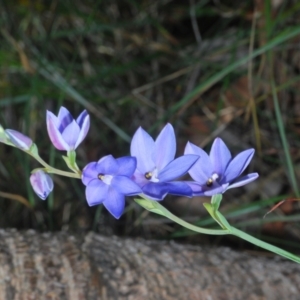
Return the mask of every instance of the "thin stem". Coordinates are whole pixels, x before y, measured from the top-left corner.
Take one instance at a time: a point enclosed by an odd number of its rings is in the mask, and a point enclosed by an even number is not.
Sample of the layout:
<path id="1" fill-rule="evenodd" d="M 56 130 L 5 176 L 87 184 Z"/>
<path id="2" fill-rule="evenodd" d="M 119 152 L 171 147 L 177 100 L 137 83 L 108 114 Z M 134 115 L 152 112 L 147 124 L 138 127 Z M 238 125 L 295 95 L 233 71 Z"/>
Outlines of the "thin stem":
<path id="1" fill-rule="evenodd" d="M 173 214 L 158 202 L 157 201 L 149 200 L 145 195 L 141 194 L 139 196 L 143 199 L 134 199 L 136 203 L 137 203 L 144 208 L 149 211 L 163 216 L 186 228 L 199 233 L 215 235 L 223 235 L 230 234 L 230 230 L 226 229 L 205 229 L 207 228 L 198 227 L 187 222 L 179 218 Z"/>
<path id="2" fill-rule="evenodd" d="M 198 227 L 187 222 L 181 219 L 170 213 L 166 216 L 166 217 L 170 219 L 176 223 L 186 228 L 199 233 L 215 235 L 224 235 L 232 233 L 229 230 L 225 229 L 218 230 L 216 229 L 208 229 L 200 227 Z"/>
<path id="3" fill-rule="evenodd" d="M 41 157 L 37 156 L 33 156 L 38 162 L 46 168 L 47 168 L 47 172 L 50 173 L 57 174 L 63 176 L 74 178 L 80 179 L 81 177 L 81 175 L 77 173 L 74 173 L 60 170 L 52 167 L 44 161 Z"/>
<path id="4" fill-rule="evenodd" d="M 300 263 L 300 257 L 297 256 L 282 249 L 265 242 L 258 239 L 250 235 L 231 226 L 230 230 L 232 234 L 253 244 L 267 250 L 280 255 L 293 261 Z"/>

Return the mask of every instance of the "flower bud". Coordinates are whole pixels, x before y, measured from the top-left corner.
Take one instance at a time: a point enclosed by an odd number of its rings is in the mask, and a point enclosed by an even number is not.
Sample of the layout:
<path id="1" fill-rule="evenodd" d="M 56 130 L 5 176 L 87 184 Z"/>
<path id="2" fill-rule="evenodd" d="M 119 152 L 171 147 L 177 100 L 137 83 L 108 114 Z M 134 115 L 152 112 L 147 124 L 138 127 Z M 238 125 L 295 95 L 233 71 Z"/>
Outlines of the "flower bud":
<path id="1" fill-rule="evenodd" d="M 6 129 L 5 132 L 6 133 L 8 137 L 10 142 L 15 146 L 23 150 L 28 151 L 33 143 L 33 141 L 27 136 L 17 131 L 10 129 Z"/>
<path id="2" fill-rule="evenodd" d="M 61 107 L 59 111 L 58 116 L 56 116 L 51 112 L 47 110 L 47 128 L 50 139 L 54 146 L 59 150 L 63 150 L 68 151 L 75 150 L 83 140 L 87 134 L 90 124 L 90 118 L 86 110 L 83 111 L 75 121 L 69 111 L 65 108 Z"/>
<path id="3" fill-rule="evenodd" d="M 51 191 L 52 191 L 54 186 L 52 178 L 45 172 L 43 170 L 39 170 L 31 174 L 30 179 L 31 184 L 36 194 L 43 200 L 45 200 L 48 196 Z"/>

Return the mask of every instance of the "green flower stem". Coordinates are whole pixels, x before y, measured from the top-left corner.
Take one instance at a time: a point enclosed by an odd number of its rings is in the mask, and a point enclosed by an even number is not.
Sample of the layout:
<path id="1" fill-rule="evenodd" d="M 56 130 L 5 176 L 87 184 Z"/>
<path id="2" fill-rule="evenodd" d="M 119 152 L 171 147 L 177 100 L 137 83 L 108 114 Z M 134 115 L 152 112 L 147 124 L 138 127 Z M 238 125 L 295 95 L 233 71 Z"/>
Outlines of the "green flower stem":
<path id="1" fill-rule="evenodd" d="M 38 155 L 32 155 L 29 151 L 28 153 L 32 156 L 42 165 L 46 168 L 48 173 L 58 174 L 59 175 L 74 178 L 80 179 L 81 178 L 81 174 L 77 173 L 75 173 L 64 171 L 54 168 L 49 165 Z"/>
<path id="2" fill-rule="evenodd" d="M 282 249 L 267 243 L 256 238 L 236 228 L 231 226 L 222 214 L 217 210 L 221 201 L 222 197 L 221 195 L 217 195 L 213 196 L 212 200 L 212 204 L 205 203 L 205 207 L 213 218 L 223 229 L 219 230 L 213 229 L 209 229 L 198 227 L 187 222 L 181 219 L 174 215 L 170 212 L 164 207 L 156 201 L 148 200 L 142 193 L 140 196 L 143 199 L 134 199 L 136 203 L 137 203 L 147 210 L 154 213 L 164 216 L 178 224 L 186 228 L 199 233 L 214 235 L 222 235 L 231 234 L 247 241 L 257 246 L 282 256 L 295 262 L 300 263 L 300 257 L 292 254 Z"/>
<path id="3" fill-rule="evenodd" d="M 224 235 L 232 233 L 229 230 L 225 229 L 218 229 L 220 230 L 214 229 L 208 229 L 200 227 L 198 227 L 187 222 L 181 219 L 169 212 L 168 215 L 165 215 L 166 217 L 180 225 L 181 225 L 186 228 L 199 233 L 214 235 Z"/>
<path id="4" fill-rule="evenodd" d="M 279 255 L 280 255 L 295 262 L 300 263 L 300 257 L 286 251 L 280 248 L 260 240 L 242 231 L 231 226 L 230 228 L 231 234 L 232 234 L 253 244 L 267 250 Z"/>
<path id="5" fill-rule="evenodd" d="M 227 229 L 208 229 L 200 227 L 198 227 L 187 222 L 181 219 L 174 215 L 164 207 L 156 201 L 148 200 L 145 196 L 141 194 L 142 195 L 138 195 L 144 199 L 134 199 L 136 203 L 137 203 L 147 210 L 154 213 L 162 215 L 173 221 L 178 224 L 182 225 L 184 227 L 196 232 L 205 234 L 218 235 L 225 235 L 230 233 L 231 232 Z"/>

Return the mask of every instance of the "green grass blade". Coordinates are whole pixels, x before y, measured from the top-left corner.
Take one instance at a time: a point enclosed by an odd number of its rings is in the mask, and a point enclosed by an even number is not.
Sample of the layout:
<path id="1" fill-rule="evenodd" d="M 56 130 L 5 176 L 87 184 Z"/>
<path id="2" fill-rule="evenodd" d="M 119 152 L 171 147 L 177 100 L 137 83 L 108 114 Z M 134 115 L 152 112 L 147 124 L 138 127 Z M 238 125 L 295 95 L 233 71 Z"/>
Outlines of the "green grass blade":
<path id="1" fill-rule="evenodd" d="M 165 115 L 162 119 L 166 119 L 169 116 L 175 113 L 191 99 L 199 94 L 204 92 L 212 86 L 218 82 L 231 72 L 233 71 L 242 65 L 247 63 L 250 60 L 270 50 L 279 45 L 296 36 L 300 34 L 300 25 L 295 27 L 284 31 L 275 38 L 267 43 L 267 44 L 260 48 L 255 50 L 251 53 L 245 57 L 231 64 L 206 80 L 206 81 L 199 85 L 179 101 L 175 104 L 172 107 Z M 159 124 L 155 124 L 157 125 L 152 127 L 155 127 Z"/>
<path id="2" fill-rule="evenodd" d="M 272 80 L 271 84 L 272 90 L 274 107 L 275 111 L 276 119 L 279 132 L 283 147 L 288 171 L 289 178 L 293 189 L 297 197 L 299 197 L 300 196 L 294 169 L 292 160 L 289 149 L 289 146 L 285 131 L 279 104 L 274 81 Z"/>

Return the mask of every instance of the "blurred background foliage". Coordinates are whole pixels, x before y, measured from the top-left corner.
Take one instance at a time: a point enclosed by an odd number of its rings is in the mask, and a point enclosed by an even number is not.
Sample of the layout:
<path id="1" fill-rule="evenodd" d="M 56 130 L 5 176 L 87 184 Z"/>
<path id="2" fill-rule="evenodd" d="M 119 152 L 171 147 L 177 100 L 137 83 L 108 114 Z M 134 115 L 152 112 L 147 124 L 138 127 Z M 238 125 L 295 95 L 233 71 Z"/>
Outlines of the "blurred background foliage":
<path id="1" fill-rule="evenodd" d="M 158 1 L 118 0 L 102 1 L 98 0 L 15 0 L 11 1 L 1 0 L 0 5 L 0 121 L 3 127 L 18 130 L 30 136 L 37 144 L 42 157 L 58 168 L 66 168 L 61 157 L 62 153 L 51 146 L 46 130 L 45 113 L 47 109 L 56 113 L 61 105 L 67 107 L 75 117 L 85 108 L 91 116 L 91 127 L 87 138 L 77 150 L 79 167 L 110 153 L 117 157 L 129 154 L 129 142 L 136 129 L 141 126 L 155 136 L 166 122 L 171 122 L 176 130 L 178 146 L 177 153 L 181 154 L 188 140 L 208 150 L 215 136 L 222 137 L 234 154 L 251 147 L 257 150 L 248 172 L 259 172 L 261 178 L 245 187 L 225 192 L 221 210 L 235 226 L 272 242 L 298 248 L 300 237 L 300 212 L 298 201 L 287 201 L 264 219 L 265 215 L 279 200 L 299 197 L 300 127 L 300 3 L 296 0 L 257 0 L 253 1 L 201 0 L 162 0 Z M 128 198 L 125 215 L 117 222 L 101 206 L 88 208 L 84 194 L 84 187 L 80 181 L 54 176 L 55 188 L 48 200 L 42 202 L 33 192 L 28 180 L 30 171 L 39 166 L 22 152 L 2 145 L 0 149 L 0 226 L 23 229 L 88 231 L 93 230 L 105 234 L 117 234 L 125 236 L 142 236 L 148 238 L 176 238 L 195 243 L 202 242 L 216 243 L 223 242 L 225 237 L 209 239 L 205 236 L 194 235 L 157 216 L 144 211 Z M 204 226 L 215 226 L 204 210 L 202 203 L 210 199 L 198 197 L 192 199 L 169 197 L 162 204 L 187 221 Z M 243 247 L 248 246 L 227 238 L 224 242 Z"/>

